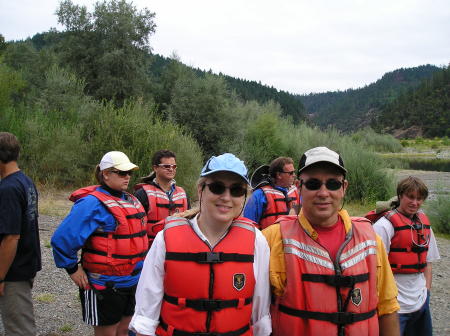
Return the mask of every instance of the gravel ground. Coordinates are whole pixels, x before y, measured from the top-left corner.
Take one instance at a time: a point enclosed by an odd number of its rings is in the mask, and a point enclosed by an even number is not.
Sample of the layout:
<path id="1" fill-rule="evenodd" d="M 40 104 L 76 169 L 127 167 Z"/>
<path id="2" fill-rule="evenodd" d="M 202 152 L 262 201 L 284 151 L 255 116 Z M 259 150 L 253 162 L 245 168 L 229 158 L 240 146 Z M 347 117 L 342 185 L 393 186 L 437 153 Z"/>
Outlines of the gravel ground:
<path id="1" fill-rule="evenodd" d="M 83 324 L 81 318 L 81 308 L 78 297 L 78 291 L 64 270 L 57 269 L 54 265 L 49 242 L 51 236 L 61 219 L 54 217 L 41 215 L 40 220 L 40 229 L 43 258 L 43 270 L 37 274 L 33 294 L 39 336 L 70 336 L 93 335 L 92 328 Z M 450 241 L 439 237 L 437 240 L 441 256 L 441 260 L 433 265 L 433 287 L 431 300 L 434 328 L 434 334 L 439 336 L 450 335 Z M 0 335 L 4 334 L 3 327 L 0 321 Z"/>

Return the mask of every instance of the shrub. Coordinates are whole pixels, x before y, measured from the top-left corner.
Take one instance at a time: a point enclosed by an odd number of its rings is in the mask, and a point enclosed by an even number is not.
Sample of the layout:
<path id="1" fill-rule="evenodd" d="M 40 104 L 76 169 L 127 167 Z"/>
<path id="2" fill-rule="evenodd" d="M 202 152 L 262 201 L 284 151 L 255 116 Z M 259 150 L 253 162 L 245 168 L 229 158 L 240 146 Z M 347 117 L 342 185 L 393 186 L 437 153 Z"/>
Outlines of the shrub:
<path id="1" fill-rule="evenodd" d="M 365 128 L 352 134 L 352 139 L 356 142 L 361 144 L 362 146 L 371 148 L 373 150 L 379 152 L 398 152 L 402 151 L 404 145 L 398 140 L 389 134 L 382 134 L 376 133 L 373 129 L 369 128 Z"/>
<path id="2" fill-rule="evenodd" d="M 436 198 L 431 200 L 427 201 L 426 206 L 426 211 L 432 224 L 433 230 L 437 232 L 443 233 L 450 234 L 450 199 L 449 195 L 443 192 L 442 188 L 438 189 L 438 194 Z"/>

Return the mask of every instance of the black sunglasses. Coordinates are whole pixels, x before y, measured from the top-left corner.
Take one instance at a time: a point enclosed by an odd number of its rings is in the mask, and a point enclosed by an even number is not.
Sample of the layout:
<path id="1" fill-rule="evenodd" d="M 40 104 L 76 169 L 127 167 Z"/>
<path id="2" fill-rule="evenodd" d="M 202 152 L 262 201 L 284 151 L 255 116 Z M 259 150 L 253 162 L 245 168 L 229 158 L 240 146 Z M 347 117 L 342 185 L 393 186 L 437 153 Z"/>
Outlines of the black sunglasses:
<path id="1" fill-rule="evenodd" d="M 229 189 L 230 191 L 231 196 L 236 197 L 241 197 L 247 193 L 247 188 L 241 184 L 234 184 L 229 187 L 225 186 L 223 182 L 218 181 L 213 182 L 208 184 L 205 184 L 213 194 L 220 195 L 224 193 L 226 189 Z"/>
<path id="2" fill-rule="evenodd" d="M 133 171 L 132 170 L 126 171 L 115 170 L 111 170 L 111 172 L 115 173 L 120 176 L 123 177 L 125 177 L 127 175 L 131 176 L 133 173 Z"/>
<path id="3" fill-rule="evenodd" d="M 320 180 L 313 178 L 306 181 L 301 180 L 301 184 L 305 186 L 308 190 L 319 190 L 324 183 L 326 187 L 329 190 L 333 191 L 337 190 L 341 188 L 343 184 L 343 181 L 341 181 L 334 179 L 328 179 L 325 183 Z"/>
<path id="4" fill-rule="evenodd" d="M 288 174 L 292 176 L 293 175 L 295 175 L 295 171 L 282 171 L 279 173 L 283 173 Z"/>

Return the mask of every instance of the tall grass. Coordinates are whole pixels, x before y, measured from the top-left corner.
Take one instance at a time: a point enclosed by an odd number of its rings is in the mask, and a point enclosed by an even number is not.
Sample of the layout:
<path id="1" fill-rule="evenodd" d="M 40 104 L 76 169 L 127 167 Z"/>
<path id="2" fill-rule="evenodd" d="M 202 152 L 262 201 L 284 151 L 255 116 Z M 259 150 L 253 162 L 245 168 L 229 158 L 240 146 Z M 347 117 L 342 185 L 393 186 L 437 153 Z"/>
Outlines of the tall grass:
<path id="1" fill-rule="evenodd" d="M 43 185 L 66 188 L 77 188 L 87 184 L 94 183 L 93 172 L 104 153 L 113 150 L 123 151 L 137 164 L 142 168 L 138 175 L 143 176 L 149 174 L 151 157 L 154 151 L 164 148 L 174 150 L 178 155 L 178 164 L 180 168 L 177 175 L 178 182 L 185 187 L 190 194 L 194 195 L 194 186 L 203 161 L 201 149 L 191 136 L 172 123 L 160 120 L 155 114 L 156 108 L 153 104 L 136 100 L 128 102 L 121 108 L 117 108 L 111 103 L 97 102 L 82 93 L 84 83 L 63 69 L 53 68 L 46 74 L 47 87 L 52 89 L 45 90 L 28 105 L 8 108 L 6 113 L 0 117 L 2 131 L 8 131 L 17 135 L 22 145 L 20 165 L 35 181 Z M 131 183 L 137 182 L 138 176 L 134 176 Z"/>
<path id="2" fill-rule="evenodd" d="M 450 199 L 449 194 L 443 191 L 442 187 L 438 187 L 437 192 L 437 197 L 434 199 L 426 202 L 426 212 L 432 224 L 433 230 L 437 232 L 446 234 L 450 234 Z"/>
<path id="3" fill-rule="evenodd" d="M 377 133 L 369 127 L 367 127 L 352 134 L 352 140 L 364 147 L 372 150 L 378 152 L 401 152 L 403 147 L 401 142 L 389 134 L 381 134 Z"/>

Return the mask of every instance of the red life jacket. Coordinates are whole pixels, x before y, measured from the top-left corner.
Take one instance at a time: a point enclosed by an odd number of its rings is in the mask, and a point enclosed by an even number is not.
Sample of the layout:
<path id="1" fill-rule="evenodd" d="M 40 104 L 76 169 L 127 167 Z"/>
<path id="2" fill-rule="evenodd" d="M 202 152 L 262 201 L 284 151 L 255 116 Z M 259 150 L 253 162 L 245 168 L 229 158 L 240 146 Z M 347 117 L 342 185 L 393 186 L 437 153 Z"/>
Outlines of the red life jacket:
<path id="1" fill-rule="evenodd" d="M 298 191 L 295 186 L 291 186 L 286 194 L 270 185 L 266 185 L 261 188 L 263 191 L 267 201 L 267 205 L 259 223 L 259 227 L 261 230 L 271 225 L 276 222 L 279 217 L 284 215 L 288 215 L 289 211 L 293 205 L 300 205 L 300 199 Z"/>
<path id="2" fill-rule="evenodd" d="M 135 190 L 142 188 L 146 191 L 149 206 L 147 214 L 148 224 L 148 232 L 150 243 L 152 243 L 157 233 L 163 229 L 164 225 L 163 220 L 169 216 L 173 216 L 180 212 L 185 212 L 188 208 L 188 203 L 186 193 L 183 188 L 176 186 L 170 198 L 162 189 L 155 185 L 142 183 L 135 186 Z"/>
<path id="3" fill-rule="evenodd" d="M 166 248 L 164 287 L 165 291 L 161 309 L 160 322 L 156 332 L 157 335 L 223 335 L 253 335 L 250 323 L 252 311 L 252 300 L 255 283 L 253 268 L 255 243 L 255 227 L 252 221 L 242 218 L 235 219 L 225 237 L 212 249 L 197 235 L 187 220 L 182 218 L 171 218 L 165 226 L 164 233 Z"/>
<path id="4" fill-rule="evenodd" d="M 394 230 L 394 235 L 391 240 L 390 251 L 388 255 L 389 260 L 393 273 L 416 273 L 423 272 L 427 265 L 427 255 L 430 236 L 430 223 L 428 218 L 421 210 L 411 219 L 403 215 L 395 208 L 384 216 L 392 223 Z"/>
<path id="5" fill-rule="evenodd" d="M 136 263 L 144 259 L 148 248 L 148 240 L 147 236 L 145 211 L 142 205 L 135 197 L 130 194 L 126 193 L 127 201 L 96 190 L 100 186 L 89 186 L 75 191 L 68 199 L 75 201 L 80 198 L 90 195 L 95 196 L 115 218 L 117 225 L 115 232 L 103 232 L 99 229 L 89 237 L 82 249 L 82 264 L 83 268 L 92 273 L 96 273 L 106 275 L 117 275 L 119 276 L 132 274 L 135 268 Z"/>
<path id="6" fill-rule="evenodd" d="M 372 224 L 376 222 L 379 218 L 383 217 L 388 211 L 384 211 L 384 212 L 377 213 L 376 210 L 372 210 L 370 211 L 363 216 L 372 222 Z"/>
<path id="7" fill-rule="evenodd" d="M 378 335 L 378 317 L 376 311 L 378 300 L 376 283 L 377 251 L 375 233 L 367 220 L 360 218 L 352 218 L 352 228 L 346 235 L 345 241 L 339 251 L 335 262 L 330 258 L 329 253 L 304 230 L 299 223 L 296 216 L 288 216 L 279 221 L 282 235 L 287 276 L 287 281 L 284 294 L 277 298 L 271 310 L 273 332 L 273 336 L 300 335 L 348 335 L 352 336 L 369 335 Z"/>

